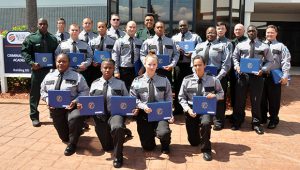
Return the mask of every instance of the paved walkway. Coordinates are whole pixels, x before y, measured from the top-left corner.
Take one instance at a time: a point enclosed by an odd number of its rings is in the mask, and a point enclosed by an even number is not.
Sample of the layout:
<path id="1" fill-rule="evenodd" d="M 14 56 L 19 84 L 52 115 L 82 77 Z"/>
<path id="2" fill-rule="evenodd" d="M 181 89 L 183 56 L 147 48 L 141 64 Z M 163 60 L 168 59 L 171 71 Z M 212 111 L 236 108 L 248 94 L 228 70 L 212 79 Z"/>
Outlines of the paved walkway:
<path id="1" fill-rule="evenodd" d="M 258 169 L 284 169 L 293 170 L 300 169 L 300 81 L 300 76 L 293 76 L 289 87 L 283 87 L 282 104 L 280 115 L 281 121 L 278 127 L 273 130 L 266 129 L 266 133 L 260 136 L 251 130 L 250 125 L 251 118 L 249 110 L 246 111 L 247 117 L 240 131 L 231 131 L 228 121 L 224 130 L 217 132 L 212 130 L 212 135 L 213 161 L 207 162 L 203 160 L 199 147 L 191 147 L 188 143 L 183 116 L 176 116 L 176 123 L 171 125 L 172 133 L 172 138 L 171 151 L 170 155 L 165 155 L 160 153 L 160 145 L 155 151 L 146 153 L 142 151 L 136 129 L 136 122 L 131 122 L 127 125 L 133 132 L 134 138 L 124 144 L 124 162 L 123 169 L 190 169 L 194 170 L 199 169 L 223 169 L 247 169 L 251 170 Z M 111 153 L 103 152 L 92 125 L 90 131 L 85 133 L 80 139 L 78 149 L 74 155 L 67 157 L 62 154 L 66 145 L 61 143 L 49 118 L 48 111 L 44 103 L 39 107 L 41 120 L 44 124 L 38 128 L 32 127 L 28 114 L 29 107 L 26 100 L 0 99 L 0 169 L 28 169 L 33 170 L 38 169 L 90 169 L 113 169 L 111 157 Z M 225 114 L 231 114 L 230 110 Z"/>

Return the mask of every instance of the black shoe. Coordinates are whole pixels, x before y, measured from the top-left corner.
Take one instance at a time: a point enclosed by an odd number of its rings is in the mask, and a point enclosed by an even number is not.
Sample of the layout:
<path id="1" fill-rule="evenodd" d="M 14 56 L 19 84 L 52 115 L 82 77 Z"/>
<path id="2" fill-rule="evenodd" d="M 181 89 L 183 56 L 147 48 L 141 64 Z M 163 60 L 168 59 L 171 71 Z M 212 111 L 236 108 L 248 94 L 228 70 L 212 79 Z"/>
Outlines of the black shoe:
<path id="1" fill-rule="evenodd" d="M 76 145 L 74 144 L 68 144 L 68 145 L 65 150 L 64 153 L 65 156 L 69 156 L 75 153 L 76 149 Z"/>
<path id="2" fill-rule="evenodd" d="M 256 132 L 256 133 L 260 135 L 264 134 L 264 132 L 263 127 L 259 125 L 256 125 L 251 128 Z"/>
<path id="3" fill-rule="evenodd" d="M 41 125 L 41 124 L 39 120 L 33 120 L 32 123 L 33 127 L 40 127 Z"/>
<path id="4" fill-rule="evenodd" d="M 267 127 L 269 129 L 275 129 L 277 125 L 277 124 L 272 121 L 270 121 Z"/>
<path id="5" fill-rule="evenodd" d="M 223 126 L 221 125 L 214 125 L 213 130 L 218 131 L 219 131 L 223 129 Z"/>
<path id="6" fill-rule="evenodd" d="M 169 154 L 170 152 L 169 146 L 164 146 L 163 148 L 162 146 L 161 152 L 164 154 Z"/>
<path id="7" fill-rule="evenodd" d="M 240 129 L 240 126 L 238 125 L 233 124 L 231 127 L 231 130 L 235 130 L 233 131 L 238 130 Z"/>
<path id="8" fill-rule="evenodd" d="M 212 160 L 212 156 L 210 152 L 204 152 L 203 155 L 203 159 L 206 161 L 211 161 Z"/>
<path id="9" fill-rule="evenodd" d="M 113 162 L 113 164 L 114 168 L 118 168 L 122 167 L 123 163 L 123 158 L 115 158 Z"/>

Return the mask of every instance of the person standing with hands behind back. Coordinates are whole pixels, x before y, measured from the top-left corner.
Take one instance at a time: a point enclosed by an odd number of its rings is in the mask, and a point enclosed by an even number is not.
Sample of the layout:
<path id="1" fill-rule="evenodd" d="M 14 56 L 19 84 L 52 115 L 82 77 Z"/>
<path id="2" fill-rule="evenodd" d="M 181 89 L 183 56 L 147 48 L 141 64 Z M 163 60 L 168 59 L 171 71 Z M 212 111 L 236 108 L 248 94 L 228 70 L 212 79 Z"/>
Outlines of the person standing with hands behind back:
<path id="1" fill-rule="evenodd" d="M 155 136 L 159 138 L 161 143 L 161 152 L 167 154 L 170 152 L 169 147 L 171 140 L 171 131 L 168 124 L 174 121 L 173 115 L 169 121 L 165 120 L 152 122 L 148 122 L 148 114 L 152 112 L 151 108 L 148 107 L 147 103 L 167 101 L 172 101 L 172 92 L 170 83 L 166 77 L 159 76 L 155 73 L 158 65 L 158 59 L 154 52 L 150 51 L 148 55 L 145 57 L 144 64 L 146 71 L 144 74 L 135 78 L 132 84 L 130 91 L 130 95 L 137 97 L 137 107 L 139 111 L 135 113 L 137 117 L 136 119 L 137 125 L 137 130 L 140 138 L 141 144 L 143 149 L 149 151 L 154 149 L 156 145 L 155 140 Z"/>
<path id="2" fill-rule="evenodd" d="M 31 66 L 31 73 L 30 108 L 30 117 L 32 121 L 32 126 L 37 127 L 41 126 L 39 119 L 39 114 L 38 107 L 40 99 L 40 87 L 41 83 L 46 75 L 50 69 L 49 67 L 41 68 L 39 64 L 35 62 L 35 53 L 54 53 L 55 50 L 58 44 L 57 40 L 55 36 L 48 32 L 48 23 L 46 19 L 40 18 L 38 21 L 38 31 L 27 36 L 25 40 L 22 45 L 21 54 L 27 64 Z"/>
<path id="3" fill-rule="evenodd" d="M 182 83 L 179 94 L 179 101 L 182 106 L 185 113 L 186 128 L 188 135 L 188 140 L 192 146 L 197 146 L 201 143 L 201 150 L 203 153 L 203 159 L 207 161 L 212 160 L 211 151 L 211 143 L 210 141 L 212 120 L 213 116 L 208 114 L 202 115 L 198 115 L 193 112 L 193 96 L 205 96 L 210 99 L 211 98 L 217 98 L 217 100 L 222 100 L 224 97 L 224 92 L 221 85 L 220 80 L 213 76 L 207 75 L 204 71 L 206 65 L 205 61 L 202 56 L 197 55 L 192 59 L 193 67 L 195 73 L 191 75 L 185 77 Z"/>

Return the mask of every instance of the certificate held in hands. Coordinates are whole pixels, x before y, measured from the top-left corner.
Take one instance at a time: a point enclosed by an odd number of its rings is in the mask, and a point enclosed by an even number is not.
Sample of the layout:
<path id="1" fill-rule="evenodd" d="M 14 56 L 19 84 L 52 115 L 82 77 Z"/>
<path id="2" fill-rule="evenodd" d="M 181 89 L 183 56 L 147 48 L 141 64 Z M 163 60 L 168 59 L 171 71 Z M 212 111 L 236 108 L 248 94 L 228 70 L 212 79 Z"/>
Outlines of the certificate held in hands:
<path id="1" fill-rule="evenodd" d="M 52 67 L 53 65 L 53 54 L 51 53 L 35 53 L 35 62 L 39 64 L 41 68 L 42 67 Z"/>
<path id="2" fill-rule="evenodd" d="M 112 96 L 111 99 L 111 114 L 114 115 L 119 115 L 126 116 L 133 115 L 132 110 L 136 108 L 136 97 L 126 96 Z"/>
<path id="3" fill-rule="evenodd" d="M 82 104 L 82 109 L 80 111 L 80 115 L 83 116 L 94 115 L 101 114 L 105 114 L 104 111 L 104 97 L 102 96 L 79 96 L 79 98 L 78 99 L 80 104 Z"/>
<path id="4" fill-rule="evenodd" d="M 195 51 L 195 43 L 192 41 L 181 41 L 179 42 L 178 43 L 179 47 L 185 51 L 185 53 L 191 53 Z"/>
<path id="5" fill-rule="evenodd" d="M 71 102 L 71 91 L 69 90 L 48 90 L 48 94 L 49 104 L 50 107 L 59 108 L 66 108 Z"/>
<path id="6" fill-rule="evenodd" d="M 207 114 L 214 115 L 216 114 L 216 110 L 217 100 L 216 98 L 209 99 L 205 96 L 193 96 L 193 112 L 195 112 L 197 114 Z"/>
<path id="7" fill-rule="evenodd" d="M 163 120 L 167 120 L 171 119 L 172 113 L 172 102 L 170 101 L 165 101 L 167 102 L 163 102 L 147 103 L 148 107 L 152 109 L 152 112 L 148 114 L 148 122 L 159 121 Z"/>
<path id="8" fill-rule="evenodd" d="M 163 66 L 168 66 L 170 63 L 169 59 L 169 55 L 157 55 L 158 59 L 158 68 L 163 68 Z"/>
<path id="9" fill-rule="evenodd" d="M 77 68 L 78 68 L 79 64 L 80 66 L 81 64 L 84 60 L 84 53 L 68 53 L 68 55 L 70 59 L 70 67 Z"/>
<path id="10" fill-rule="evenodd" d="M 244 73 L 258 73 L 260 69 L 261 65 L 261 60 L 256 58 L 241 58 L 240 61 L 240 71 Z"/>
<path id="11" fill-rule="evenodd" d="M 93 58 L 93 61 L 100 64 L 101 62 L 102 64 L 102 61 L 106 59 L 110 59 L 111 57 L 111 53 L 108 51 L 99 51 L 95 50 Z"/>
<path id="12" fill-rule="evenodd" d="M 272 77 L 275 84 L 280 84 L 280 81 L 283 76 L 283 71 L 282 73 L 281 69 L 275 69 L 271 70 Z"/>
<path id="13" fill-rule="evenodd" d="M 205 72 L 206 72 L 212 75 L 217 76 L 218 74 L 218 68 L 215 66 L 211 65 L 207 65 L 205 68 Z"/>

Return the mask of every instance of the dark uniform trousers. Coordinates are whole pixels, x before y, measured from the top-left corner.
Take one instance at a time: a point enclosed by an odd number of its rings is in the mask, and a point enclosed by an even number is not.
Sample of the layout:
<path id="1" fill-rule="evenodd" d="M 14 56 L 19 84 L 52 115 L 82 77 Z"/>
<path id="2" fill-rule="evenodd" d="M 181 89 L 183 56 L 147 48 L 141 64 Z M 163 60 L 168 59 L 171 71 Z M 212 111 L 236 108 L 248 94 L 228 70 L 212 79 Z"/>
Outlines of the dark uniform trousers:
<path id="1" fill-rule="evenodd" d="M 270 116 L 270 121 L 271 121 L 276 124 L 280 123 L 279 122 L 279 118 L 278 116 L 280 107 L 281 95 L 281 84 L 275 84 L 270 74 L 266 75 L 264 75 L 264 86 L 262 96 L 261 108 L 262 118 L 262 122 L 266 123 L 267 121 L 267 112 L 269 112 Z"/>
<path id="2" fill-rule="evenodd" d="M 92 65 L 88 66 L 86 70 L 79 72 L 82 74 L 86 81 L 89 87 L 91 87 L 92 82 L 97 79 L 95 78 L 98 77 L 98 76 L 96 72 L 102 72 L 96 68 L 98 68 L 99 67 L 95 67 L 91 64 Z"/>
<path id="3" fill-rule="evenodd" d="M 48 68 L 42 68 L 38 70 L 32 70 L 31 77 L 31 84 L 30 99 L 30 116 L 31 120 L 39 120 L 39 114 L 38 107 L 40 99 L 40 86 L 43 80 L 48 73 L 50 69 Z"/>
<path id="4" fill-rule="evenodd" d="M 174 69 L 174 84 L 175 94 L 174 103 L 175 111 L 178 115 L 179 114 L 183 113 L 183 109 L 182 107 L 179 103 L 178 98 L 178 94 L 180 90 L 181 85 L 184 78 L 185 77 L 188 75 L 189 75 L 193 74 L 192 69 L 190 65 L 190 63 L 186 63 L 178 62 L 175 68 Z"/>
<path id="5" fill-rule="evenodd" d="M 82 133 L 83 119 L 84 118 L 79 116 L 71 118 L 71 115 L 79 115 L 79 110 L 75 109 L 69 110 L 58 108 L 54 109 L 50 109 L 50 114 L 53 120 L 53 122 L 54 126 L 57 131 L 60 138 L 63 142 L 68 142 L 72 144 L 77 144 L 80 136 Z"/>
<path id="6" fill-rule="evenodd" d="M 248 74 L 242 73 L 244 74 L 238 75 L 236 87 L 236 91 L 235 100 L 236 102 L 233 111 L 233 124 L 239 126 L 240 126 L 243 121 L 243 113 L 245 110 L 247 94 L 249 88 L 251 105 L 252 119 L 252 125 L 256 126 L 261 124 L 261 98 L 263 90 L 264 82 L 264 80 L 262 76 L 257 76 L 252 74 Z"/>
<path id="7" fill-rule="evenodd" d="M 126 119 L 122 116 L 118 115 L 111 116 L 105 115 L 96 115 L 98 116 L 93 116 L 95 124 L 95 130 L 104 151 L 108 151 L 114 149 L 114 154 L 116 158 L 123 158 L 123 144 L 125 140 L 126 130 L 127 130 L 124 123 Z"/>
<path id="8" fill-rule="evenodd" d="M 137 129 L 140 139 L 141 144 L 144 150 L 152 150 L 154 149 L 156 145 L 155 141 L 155 137 L 159 138 L 161 143 L 162 149 L 169 147 L 171 140 L 171 130 L 170 130 L 168 121 L 162 120 L 164 121 L 148 122 L 148 115 L 143 110 L 139 109 L 139 112 L 136 118 L 137 125 Z"/>
<path id="9" fill-rule="evenodd" d="M 222 88 L 224 92 L 224 99 L 222 100 L 218 100 L 217 103 L 216 115 L 214 117 L 214 124 L 217 125 L 224 126 L 225 115 L 226 107 L 226 98 L 227 94 L 226 96 L 228 85 L 228 79 L 226 75 L 225 77 L 223 77 L 220 81 Z"/>
<path id="10" fill-rule="evenodd" d="M 135 77 L 135 71 L 134 67 L 119 67 L 120 77 L 120 79 L 124 81 L 125 83 L 125 85 L 128 91 L 130 90 L 131 83 L 132 83 Z"/>
<path id="11" fill-rule="evenodd" d="M 198 115 L 194 118 L 192 117 L 186 112 L 185 114 L 186 128 L 188 136 L 188 140 L 191 146 L 199 146 L 197 145 L 201 144 L 201 151 L 204 152 L 211 152 L 211 144 L 210 140 L 211 134 L 211 130 L 212 116 L 207 114 L 205 115 Z M 200 126 L 199 124 L 200 121 Z"/>
<path id="12" fill-rule="evenodd" d="M 159 67 L 156 71 L 157 74 L 164 76 L 166 76 L 171 84 L 172 84 L 173 80 L 172 82 L 172 71 L 168 71 L 164 69 L 160 68 Z"/>

